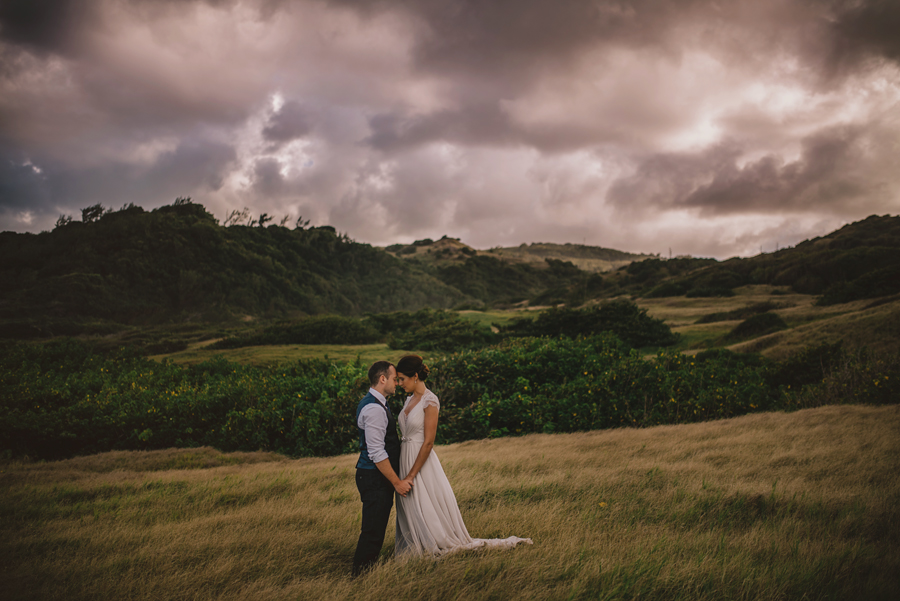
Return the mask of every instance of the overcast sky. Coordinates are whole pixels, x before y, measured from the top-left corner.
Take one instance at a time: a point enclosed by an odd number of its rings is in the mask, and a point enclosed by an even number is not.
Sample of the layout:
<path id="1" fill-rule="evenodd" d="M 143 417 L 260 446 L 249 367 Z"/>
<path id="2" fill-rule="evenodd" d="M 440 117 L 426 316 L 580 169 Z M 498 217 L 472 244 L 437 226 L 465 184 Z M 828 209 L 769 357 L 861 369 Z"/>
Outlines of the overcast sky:
<path id="1" fill-rule="evenodd" d="M 900 2 L 893 0 L 140 0 L 4 0 L 0 5 L 0 231 L 49 231 L 62 213 L 80 219 L 80 209 L 98 203 L 117 209 L 130 202 L 149 210 L 189 195 L 221 220 L 235 208 L 332 225 L 355 240 L 378 245 L 451 235 L 479 249 L 538 241 L 584 243 L 635 252 L 723 257 L 775 250 L 870 215 L 900 213 Z"/>

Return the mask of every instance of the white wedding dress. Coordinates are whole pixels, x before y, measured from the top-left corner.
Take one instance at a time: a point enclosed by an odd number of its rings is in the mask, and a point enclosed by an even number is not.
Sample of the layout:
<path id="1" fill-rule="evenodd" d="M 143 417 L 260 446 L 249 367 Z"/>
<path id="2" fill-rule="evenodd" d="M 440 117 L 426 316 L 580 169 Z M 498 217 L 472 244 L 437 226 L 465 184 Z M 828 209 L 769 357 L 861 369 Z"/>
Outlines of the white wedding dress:
<path id="1" fill-rule="evenodd" d="M 455 496 L 436 454 L 433 449 L 414 479 L 411 491 L 404 497 L 397 495 L 396 538 L 395 549 L 396 555 L 443 555 L 455 551 L 485 547 L 513 547 L 521 543 L 532 543 L 531 539 L 524 539 L 513 536 L 505 539 L 473 539 L 469 534 L 462 519 Z M 412 396 L 407 398 L 398 420 L 402 437 L 400 460 L 400 477 L 404 478 L 415 463 L 424 440 L 424 410 L 426 406 L 440 407 L 438 399 L 430 390 L 426 390 L 420 401 L 407 412 Z"/>

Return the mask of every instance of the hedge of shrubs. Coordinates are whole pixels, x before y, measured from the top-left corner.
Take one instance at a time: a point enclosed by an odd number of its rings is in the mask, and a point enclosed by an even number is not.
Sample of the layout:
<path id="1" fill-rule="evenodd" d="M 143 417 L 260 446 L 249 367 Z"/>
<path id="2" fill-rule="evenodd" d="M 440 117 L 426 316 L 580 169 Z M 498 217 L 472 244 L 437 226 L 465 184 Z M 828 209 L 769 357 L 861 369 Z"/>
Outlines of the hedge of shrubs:
<path id="1" fill-rule="evenodd" d="M 5 345 L 0 354 L 0 447 L 7 455 L 51 459 L 118 449 L 152 449 L 209 445 L 224 451 L 264 449 L 292 456 L 321 456 L 353 452 L 356 446 L 355 407 L 367 388 L 367 365 L 300 362 L 270 367 L 251 367 L 216 359 L 192 367 L 158 362 L 124 352 L 105 356 L 79 341 L 65 340 L 39 345 Z M 740 355 L 718 349 L 692 357 L 664 350 L 649 361 L 609 333 L 585 338 L 524 338 L 505 341 L 500 345 L 431 358 L 432 377 L 428 383 L 443 401 L 437 442 L 448 443 L 475 438 L 542 432 L 568 432 L 612 427 L 683 423 L 729 417 L 757 411 L 786 410 L 828 402 L 896 403 L 900 396 L 900 360 L 829 348 L 813 349 L 787 363 L 772 363 L 756 355 Z"/>

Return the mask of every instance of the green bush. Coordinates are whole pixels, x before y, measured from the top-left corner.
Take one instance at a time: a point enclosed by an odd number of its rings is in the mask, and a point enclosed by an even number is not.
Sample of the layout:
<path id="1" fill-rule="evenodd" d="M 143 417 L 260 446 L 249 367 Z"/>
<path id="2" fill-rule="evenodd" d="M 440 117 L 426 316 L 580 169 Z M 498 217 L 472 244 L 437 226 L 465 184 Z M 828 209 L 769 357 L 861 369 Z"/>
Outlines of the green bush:
<path id="1" fill-rule="evenodd" d="M 784 361 L 771 371 L 768 378 L 771 385 L 797 389 L 807 385 L 820 383 L 845 360 L 845 354 L 840 341 L 835 343 L 825 343 L 818 345 L 805 347 Z"/>
<path id="2" fill-rule="evenodd" d="M 491 345 L 499 341 L 499 336 L 484 327 L 454 315 L 444 319 L 436 321 L 415 329 L 396 332 L 388 338 L 388 346 L 393 349 L 412 349 L 425 351 L 436 350 L 451 352 L 466 349 L 478 348 Z"/>
<path id="3" fill-rule="evenodd" d="M 638 348 L 652 346 L 672 346 L 679 339 L 663 321 L 649 316 L 646 309 L 642 309 L 632 302 L 624 300 L 618 300 L 583 309 L 555 308 L 542 312 L 534 319 L 519 319 L 508 325 L 500 328 L 501 334 L 512 337 L 529 336 L 566 336 L 572 338 L 579 336 L 611 332 L 628 344 Z"/>
<path id="4" fill-rule="evenodd" d="M 686 295 L 687 290 L 685 284 L 669 281 L 658 285 L 649 290 L 644 296 L 647 298 L 660 298 L 678 296 Z"/>
<path id="5" fill-rule="evenodd" d="M 787 328 L 787 325 L 782 318 L 775 313 L 768 312 L 764 312 L 748 318 L 736 326 L 726 337 L 730 340 L 738 340 L 760 336 Z"/>
<path id="6" fill-rule="evenodd" d="M 802 388 L 793 400 L 797 407 L 815 407 L 834 404 L 869 404 L 878 405 L 897 404 L 900 400 L 900 354 L 875 355 L 866 349 L 860 349 L 854 352 L 844 352 L 834 359 L 825 375 L 818 382 Z"/>
<path id="7" fill-rule="evenodd" d="M 42 344 L 0 344 L 0 449 L 8 455 L 52 459 L 111 450 L 209 446 L 225 451 L 269 450 L 292 456 L 319 456 L 353 452 L 357 447 L 357 432 L 353 419 L 358 401 L 365 394 L 367 365 L 301 362 L 269 367 L 242 366 L 219 358 L 193 366 L 154 362 L 125 350 L 105 354 L 82 342 L 64 339 Z M 783 365 L 755 356 L 714 349 L 692 357 L 665 350 L 648 360 L 607 332 L 596 336 L 571 338 L 517 338 L 489 347 L 431 358 L 429 385 L 440 397 L 442 409 L 437 441 L 444 443 L 533 432 L 568 432 L 614 427 L 685 423 L 829 403 L 897 403 L 900 399 L 900 356 L 874 356 L 864 352 L 841 354 L 822 380 L 818 380 L 816 357 L 834 357 L 834 348 L 810 349 Z"/>

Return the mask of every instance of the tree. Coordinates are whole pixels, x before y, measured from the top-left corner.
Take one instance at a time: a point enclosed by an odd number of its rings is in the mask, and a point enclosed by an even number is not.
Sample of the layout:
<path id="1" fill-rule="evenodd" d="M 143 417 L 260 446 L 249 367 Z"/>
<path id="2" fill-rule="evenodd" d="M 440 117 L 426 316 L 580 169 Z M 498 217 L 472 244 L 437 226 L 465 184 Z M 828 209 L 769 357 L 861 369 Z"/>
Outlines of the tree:
<path id="1" fill-rule="evenodd" d="M 309 225 L 310 221 L 309 219 L 303 220 L 303 219 L 302 215 L 297 218 L 297 219 L 295 223 L 295 229 L 300 229 L 302 230 Z"/>
<path id="2" fill-rule="evenodd" d="M 272 220 L 272 217 L 269 216 L 268 213 L 262 213 L 259 218 L 259 219 L 258 223 L 259 227 L 264 227 L 266 223 Z"/>
<path id="3" fill-rule="evenodd" d="M 188 204 L 192 204 L 192 200 L 191 197 L 182 197 L 180 196 L 176 198 L 174 202 L 174 206 L 180 206 Z"/>
<path id="4" fill-rule="evenodd" d="M 72 222 L 72 217 L 67 215 L 61 214 L 57 220 L 54 229 L 57 228 L 62 227 Z"/>
<path id="5" fill-rule="evenodd" d="M 232 210 L 227 216 L 223 224 L 226 227 L 233 225 L 236 225 L 246 220 L 249 216 L 249 210 L 246 206 L 240 211 L 236 210 Z"/>
<path id="6" fill-rule="evenodd" d="M 85 223 L 90 223 L 99 219 L 106 212 L 100 203 L 81 209 L 82 217 L 82 221 Z"/>

